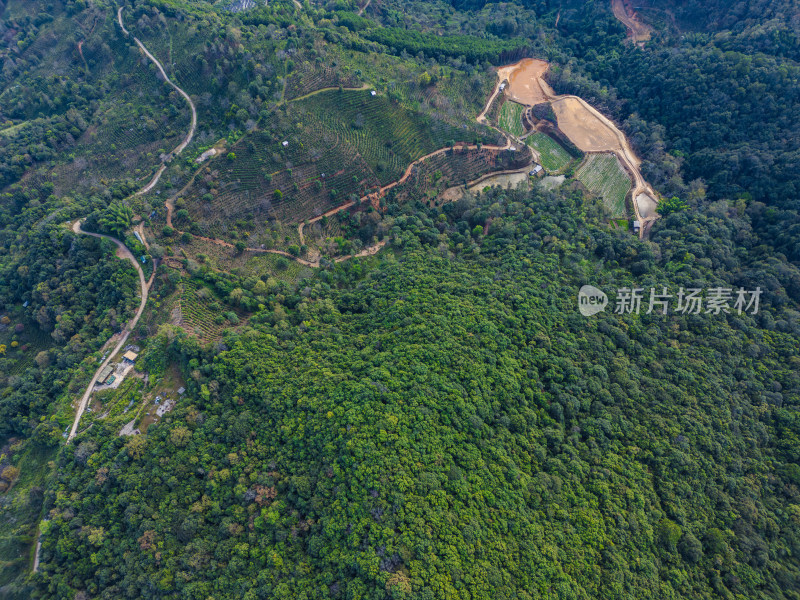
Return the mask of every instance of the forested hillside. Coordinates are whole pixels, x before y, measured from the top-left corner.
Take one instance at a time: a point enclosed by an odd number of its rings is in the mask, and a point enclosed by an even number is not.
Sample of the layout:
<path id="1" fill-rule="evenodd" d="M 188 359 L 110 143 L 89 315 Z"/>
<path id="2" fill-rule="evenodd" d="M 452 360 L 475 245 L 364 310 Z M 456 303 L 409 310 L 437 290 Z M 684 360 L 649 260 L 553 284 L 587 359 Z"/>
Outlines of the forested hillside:
<path id="1" fill-rule="evenodd" d="M 800 49 L 797 1 L 643 0 L 622 6 L 653 30 L 648 41 L 631 37 L 607 0 L 273 0 L 265 2 L 179 0 L 6 0 L 0 4 L 0 490 L 0 599 L 240 598 L 360 600 L 705 599 L 800 599 Z M 550 103 L 524 105 L 502 91 L 502 67 L 526 57 L 547 61 L 541 75 L 557 94 L 575 94 L 605 115 L 642 162 L 640 175 L 658 197 L 641 238 L 633 235 L 631 171 L 610 154 L 584 151 L 564 132 Z M 651 289 L 673 295 L 693 288 L 761 291 L 759 311 L 647 312 Z M 605 311 L 587 318 L 578 311 L 578 289 L 593 284 L 612 298 Z M 643 289 L 639 314 L 614 311 L 622 288 Z"/>
<path id="2" fill-rule="evenodd" d="M 145 439 L 124 440 L 99 425 L 62 455 L 42 557 L 48 567 L 39 591 L 66 596 L 81 588 L 101 597 L 534 598 L 658 597 L 663 598 L 796 597 L 798 535 L 798 313 L 783 307 L 787 293 L 778 281 L 800 277 L 786 262 L 751 258 L 736 233 L 750 227 L 749 219 L 722 201 L 695 215 L 671 215 L 650 247 L 606 231 L 578 194 L 496 193 L 396 219 L 395 248 L 366 272 L 349 262 L 325 273 L 296 299 L 269 297 L 274 309 L 256 313 L 249 327 L 208 351 L 181 334 L 171 340 L 160 360 L 179 359 L 186 367 L 193 399 Z M 575 310 L 575 289 L 587 280 L 601 287 L 750 285 L 772 281 L 760 315 L 604 316 L 589 322 Z M 490 218 L 489 235 L 472 229 Z"/>

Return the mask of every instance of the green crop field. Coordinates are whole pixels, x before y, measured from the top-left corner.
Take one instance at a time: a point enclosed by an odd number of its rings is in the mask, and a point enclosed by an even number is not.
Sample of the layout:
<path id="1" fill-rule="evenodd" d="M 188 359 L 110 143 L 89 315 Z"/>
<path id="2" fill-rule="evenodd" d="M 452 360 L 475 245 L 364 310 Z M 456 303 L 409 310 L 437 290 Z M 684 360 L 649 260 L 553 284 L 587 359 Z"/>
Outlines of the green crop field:
<path id="1" fill-rule="evenodd" d="M 197 178 L 185 195 L 186 207 L 197 234 L 234 240 L 230 223 L 242 221 L 240 229 L 248 234 L 250 246 L 271 242 L 267 230 L 272 219 L 287 223 L 297 223 L 364 195 L 400 178 L 413 161 L 454 141 L 473 141 L 481 132 L 481 127 L 458 128 L 438 118 L 413 111 L 381 94 L 373 96 L 369 91 L 339 91 L 334 88 L 292 103 L 262 119 L 259 129 L 245 136 L 230 148 L 230 153 L 208 162 L 208 174 Z"/>
<path id="2" fill-rule="evenodd" d="M 622 218 L 626 217 L 625 197 L 631 186 L 631 180 L 614 154 L 590 154 L 576 172 L 576 178 L 592 193 L 601 198 L 611 214 L 613 218 Z"/>
<path id="3" fill-rule="evenodd" d="M 221 335 L 222 331 L 238 323 L 243 317 L 243 312 L 226 304 L 216 295 L 214 291 L 195 281 L 185 281 L 183 287 L 183 292 L 181 296 L 181 318 L 183 327 L 189 332 L 194 334 L 204 341 L 218 339 Z"/>
<path id="4" fill-rule="evenodd" d="M 525 110 L 524 106 L 515 102 L 507 101 L 501 107 L 499 119 L 499 128 L 515 136 L 520 136 L 525 133 L 525 129 L 522 123 L 522 116 Z"/>
<path id="5" fill-rule="evenodd" d="M 558 172 L 568 165 L 572 159 L 568 152 L 557 142 L 545 133 L 537 132 L 526 138 L 526 143 L 540 153 L 541 157 L 542 165 L 547 172 L 551 173 Z"/>
<path id="6" fill-rule="evenodd" d="M 330 91 L 313 96 L 299 103 L 311 115 L 316 115 L 320 127 L 334 131 L 355 148 L 375 171 L 382 185 L 398 179 L 411 162 L 430 152 L 446 146 L 449 141 L 461 141 L 474 136 L 432 116 L 411 111 L 381 95 L 373 96 L 366 91 Z"/>

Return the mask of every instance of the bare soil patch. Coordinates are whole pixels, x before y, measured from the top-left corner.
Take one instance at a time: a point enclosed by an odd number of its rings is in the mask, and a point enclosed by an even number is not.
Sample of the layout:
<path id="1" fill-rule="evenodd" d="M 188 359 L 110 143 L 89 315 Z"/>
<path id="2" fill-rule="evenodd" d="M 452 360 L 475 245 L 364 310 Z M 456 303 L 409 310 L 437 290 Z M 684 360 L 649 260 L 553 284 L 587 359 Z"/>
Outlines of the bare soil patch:
<path id="1" fill-rule="evenodd" d="M 656 212 L 657 202 L 647 193 L 638 194 L 635 199 L 639 214 L 645 219 L 656 216 Z"/>
<path id="2" fill-rule="evenodd" d="M 515 173 L 494 175 L 482 180 L 478 183 L 472 185 L 468 188 L 470 191 L 481 190 L 486 187 L 499 186 L 502 188 L 513 188 L 523 182 L 527 182 L 529 179 L 527 168 L 524 171 Z"/>
<path id="3" fill-rule="evenodd" d="M 576 97 L 568 96 L 552 101 L 552 107 L 557 117 L 559 129 L 583 152 L 602 152 L 607 151 L 622 152 L 620 141 L 615 131 L 604 122 L 597 112 Z"/>
<path id="4" fill-rule="evenodd" d="M 534 105 L 549 101 L 555 95 L 549 86 L 542 78 L 549 68 L 549 64 L 545 61 L 537 59 L 524 59 L 518 63 L 497 69 L 500 81 L 509 80 L 507 96 L 514 101 L 527 105 Z"/>
<path id="5" fill-rule="evenodd" d="M 612 152 L 616 155 L 625 170 L 633 180 L 632 196 L 637 219 L 643 221 L 642 233 L 646 230 L 645 223 L 657 218 L 655 211 L 658 195 L 644 179 L 639 169 L 640 162 L 622 131 L 609 119 L 580 97 L 571 95 L 557 95 L 543 79 L 549 67 L 547 62 L 536 59 L 525 59 L 498 69 L 498 83 L 487 107 L 499 92 L 503 80 L 509 82 L 504 92 L 511 99 L 519 103 L 530 106 L 549 102 L 556 117 L 558 128 L 577 148 L 586 153 Z M 621 4 L 625 18 L 630 20 L 633 13 Z"/>

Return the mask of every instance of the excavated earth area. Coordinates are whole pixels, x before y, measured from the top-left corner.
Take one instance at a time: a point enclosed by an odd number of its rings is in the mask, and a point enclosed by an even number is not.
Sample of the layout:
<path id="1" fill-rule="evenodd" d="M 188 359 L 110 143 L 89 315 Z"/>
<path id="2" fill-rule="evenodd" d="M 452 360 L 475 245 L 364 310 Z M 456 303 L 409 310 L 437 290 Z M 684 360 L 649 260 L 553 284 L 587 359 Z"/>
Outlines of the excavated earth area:
<path id="1" fill-rule="evenodd" d="M 642 232 L 646 231 L 644 224 L 657 218 L 656 208 L 658 195 L 644 179 L 639 169 L 640 160 L 633 151 L 623 132 L 610 120 L 580 97 L 569 95 L 557 95 L 543 78 L 550 65 L 545 61 L 534 59 L 523 59 L 517 63 L 498 68 L 498 81 L 495 94 L 502 90 L 508 99 L 530 106 L 549 102 L 556 116 L 559 129 L 584 153 L 614 152 L 633 181 L 632 199 L 637 220 L 642 222 Z"/>

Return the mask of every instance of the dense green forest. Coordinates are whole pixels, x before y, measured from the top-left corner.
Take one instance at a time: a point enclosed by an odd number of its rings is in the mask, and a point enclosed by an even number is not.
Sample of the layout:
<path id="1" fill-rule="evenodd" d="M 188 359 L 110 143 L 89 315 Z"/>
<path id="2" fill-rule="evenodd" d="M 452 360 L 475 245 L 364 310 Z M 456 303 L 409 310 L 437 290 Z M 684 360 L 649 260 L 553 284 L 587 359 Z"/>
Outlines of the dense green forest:
<path id="1" fill-rule="evenodd" d="M 140 0 L 114 5 L 102 0 L 0 1 L 0 346 L 0 598 L 532 599 L 537 598 L 800 599 L 800 48 L 796 1 L 646 0 L 635 3 L 638 18 L 654 27 L 651 40 L 635 47 L 605 0 L 275 0 L 268 3 Z M 527 56 L 549 60 L 548 81 L 558 93 L 578 94 L 616 121 L 642 160 L 642 174 L 666 200 L 645 240 L 632 235 L 575 181 L 464 189 L 477 176 L 522 165 L 496 121 L 476 122 L 496 82 L 496 67 Z M 121 385 L 94 393 L 74 441 L 65 442 L 81 394 L 140 304 L 138 275 L 111 242 L 73 232 L 78 218 L 85 230 L 115 235 L 153 279 L 144 311 L 128 341 L 142 352 Z M 758 314 L 645 314 L 649 291 L 722 288 L 762 290 Z M 192 120 L 189 105 L 142 52 L 133 37 L 150 50 L 196 107 L 197 129 L 183 152 L 174 153 Z M 610 307 L 594 317 L 580 316 L 576 293 L 588 283 L 610 294 Z M 642 314 L 614 314 L 614 292 L 627 286 L 645 289 Z M 410 162 L 441 148 L 444 152 L 411 167 Z M 532 111 L 557 123 L 551 108 Z"/>
<path id="2" fill-rule="evenodd" d="M 296 296 L 255 314 L 247 328 L 207 350 L 182 334 L 164 331 L 157 358 L 186 364 L 193 399 L 146 437 L 126 440 L 99 426 L 62 454 L 43 555 L 47 574 L 39 590 L 58 597 L 82 588 L 100 597 L 521 598 L 544 596 L 570 598 L 624 597 L 707 598 L 742 596 L 797 597 L 797 549 L 798 338 L 800 324 L 779 281 L 800 273 L 785 261 L 752 258 L 736 237 L 750 220 L 724 201 L 692 215 L 683 212 L 666 218 L 651 247 L 609 231 L 598 222 L 598 211 L 575 193 L 497 193 L 396 217 L 393 250 L 365 271 L 356 263 L 342 263 Z M 604 316 L 589 322 L 575 311 L 575 290 L 587 280 L 601 287 L 772 284 L 758 316 Z"/>

